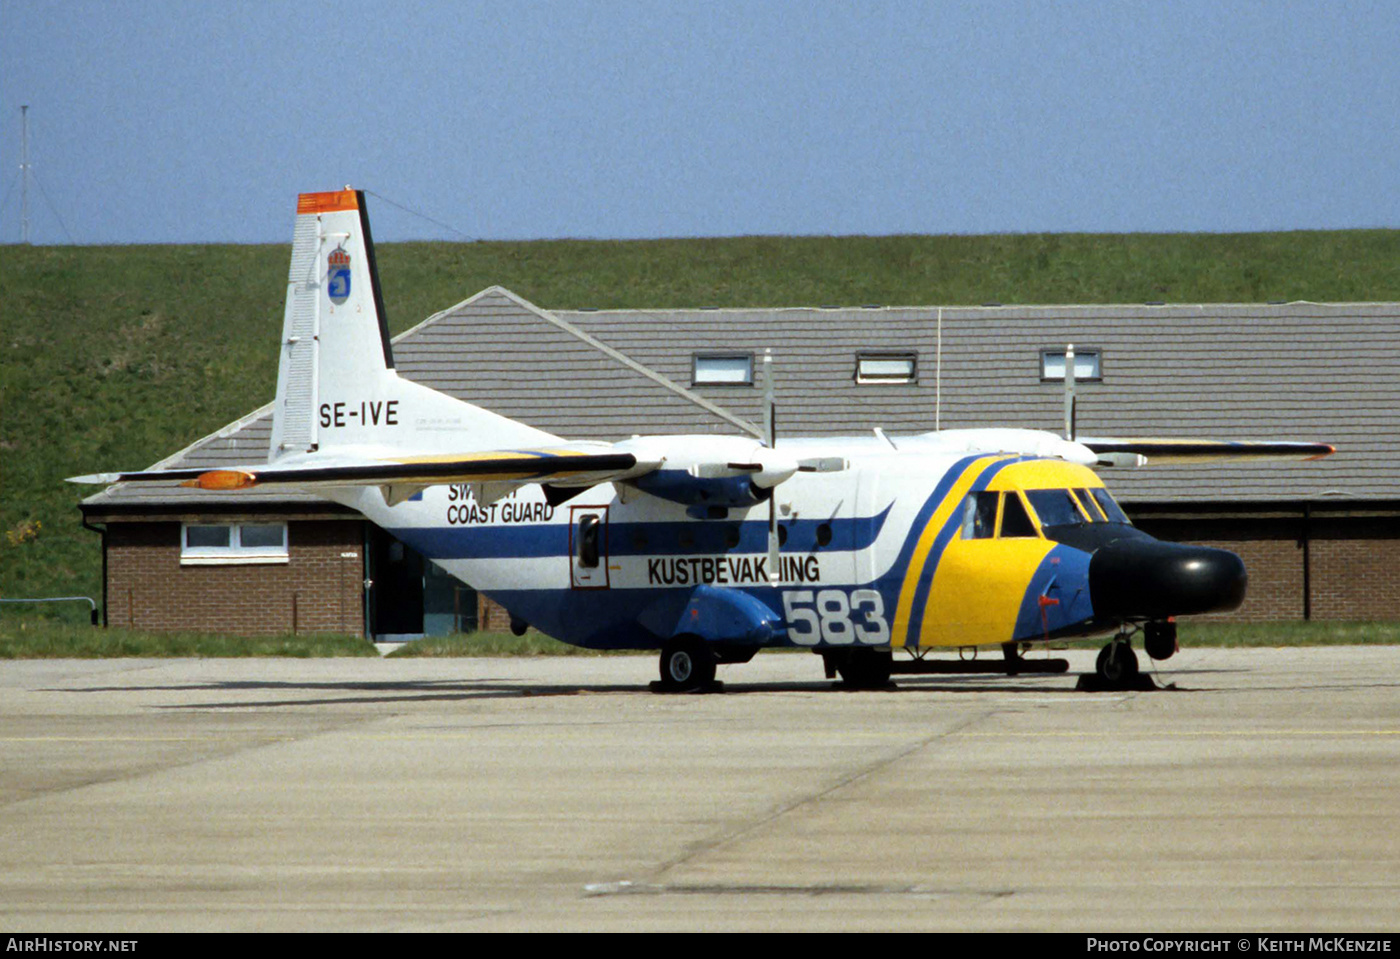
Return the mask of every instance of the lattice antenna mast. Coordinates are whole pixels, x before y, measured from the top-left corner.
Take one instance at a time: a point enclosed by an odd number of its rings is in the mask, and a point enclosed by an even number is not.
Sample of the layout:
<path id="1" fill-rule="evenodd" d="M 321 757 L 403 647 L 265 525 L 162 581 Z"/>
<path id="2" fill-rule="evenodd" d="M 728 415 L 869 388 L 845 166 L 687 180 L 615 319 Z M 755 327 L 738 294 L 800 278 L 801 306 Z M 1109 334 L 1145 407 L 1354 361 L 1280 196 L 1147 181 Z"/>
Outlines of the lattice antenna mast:
<path id="1" fill-rule="evenodd" d="M 22 122 L 21 153 L 21 243 L 30 244 L 29 188 L 28 190 L 30 170 L 28 147 L 28 121 L 27 117 L 28 105 L 21 105 Z"/>

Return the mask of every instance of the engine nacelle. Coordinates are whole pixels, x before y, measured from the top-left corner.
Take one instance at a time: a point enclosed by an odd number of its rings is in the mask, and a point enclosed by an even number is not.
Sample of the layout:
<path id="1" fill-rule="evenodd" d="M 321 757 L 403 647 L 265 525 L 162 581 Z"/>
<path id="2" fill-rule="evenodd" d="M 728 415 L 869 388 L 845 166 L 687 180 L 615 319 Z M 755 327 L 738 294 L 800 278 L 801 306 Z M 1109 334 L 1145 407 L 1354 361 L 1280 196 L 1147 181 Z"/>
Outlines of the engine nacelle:
<path id="1" fill-rule="evenodd" d="M 636 488 L 653 496 L 686 506 L 726 508 L 747 508 L 766 500 L 771 492 L 757 487 L 749 475 L 741 475 L 707 478 L 694 476 L 689 471 L 675 470 L 661 470 L 638 477 L 630 482 Z"/>

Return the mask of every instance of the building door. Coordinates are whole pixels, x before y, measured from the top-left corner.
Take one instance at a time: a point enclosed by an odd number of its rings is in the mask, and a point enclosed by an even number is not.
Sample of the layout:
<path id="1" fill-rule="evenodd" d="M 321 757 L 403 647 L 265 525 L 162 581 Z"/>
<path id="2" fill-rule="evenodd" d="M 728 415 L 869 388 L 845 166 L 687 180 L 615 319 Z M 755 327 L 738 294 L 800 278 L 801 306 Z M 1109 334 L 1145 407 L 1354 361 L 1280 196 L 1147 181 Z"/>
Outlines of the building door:
<path id="1" fill-rule="evenodd" d="M 377 527 L 370 526 L 367 547 L 367 607 L 369 615 L 369 632 L 374 641 L 402 641 L 424 636 L 424 562 L 420 554 Z"/>

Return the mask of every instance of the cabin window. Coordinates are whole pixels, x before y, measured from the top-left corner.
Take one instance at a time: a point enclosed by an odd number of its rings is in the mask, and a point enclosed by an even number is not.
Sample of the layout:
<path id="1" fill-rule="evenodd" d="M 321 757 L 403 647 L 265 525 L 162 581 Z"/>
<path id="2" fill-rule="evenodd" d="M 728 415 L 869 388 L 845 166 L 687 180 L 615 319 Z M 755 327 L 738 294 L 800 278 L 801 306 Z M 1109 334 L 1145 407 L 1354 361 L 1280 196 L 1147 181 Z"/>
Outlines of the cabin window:
<path id="1" fill-rule="evenodd" d="M 749 353 L 736 354 L 696 354 L 693 359 L 692 385 L 752 385 L 754 381 L 753 368 L 753 355 Z"/>
<path id="2" fill-rule="evenodd" d="M 1079 509 L 1073 496 L 1068 489 L 1052 489 L 1050 490 L 1028 490 L 1026 494 L 1040 520 L 1042 527 L 1081 524 L 1086 521 Z"/>
<path id="3" fill-rule="evenodd" d="M 1003 498 L 1002 516 L 999 535 L 1004 538 L 1037 537 L 1037 532 L 1019 496 L 1014 492 L 1007 492 Z"/>
<path id="4" fill-rule="evenodd" d="M 250 523 L 196 524 L 182 524 L 180 562 L 184 565 L 209 565 L 251 563 L 287 563 L 289 559 L 286 523 Z"/>
<path id="5" fill-rule="evenodd" d="M 1075 378 L 1077 382 L 1102 380 L 1101 350 L 1096 349 L 1076 349 L 1074 360 Z M 1066 362 L 1066 350 L 1040 350 L 1041 381 L 1061 381 L 1065 380 Z"/>
<path id="6" fill-rule="evenodd" d="M 1131 525 L 1131 521 L 1124 512 L 1113 499 L 1105 488 L 1093 488 L 1092 493 L 1095 500 L 1105 513 L 1109 521 Z"/>
<path id="7" fill-rule="evenodd" d="M 1000 494 L 988 490 L 969 494 L 965 499 L 963 506 L 962 529 L 962 538 L 966 540 L 977 539 L 988 539 L 994 536 L 998 502 Z"/>
<path id="8" fill-rule="evenodd" d="M 862 353 L 857 355 L 856 382 L 862 384 L 889 384 L 912 383 L 917 379 L 917 358 L 915 353 Z"/>

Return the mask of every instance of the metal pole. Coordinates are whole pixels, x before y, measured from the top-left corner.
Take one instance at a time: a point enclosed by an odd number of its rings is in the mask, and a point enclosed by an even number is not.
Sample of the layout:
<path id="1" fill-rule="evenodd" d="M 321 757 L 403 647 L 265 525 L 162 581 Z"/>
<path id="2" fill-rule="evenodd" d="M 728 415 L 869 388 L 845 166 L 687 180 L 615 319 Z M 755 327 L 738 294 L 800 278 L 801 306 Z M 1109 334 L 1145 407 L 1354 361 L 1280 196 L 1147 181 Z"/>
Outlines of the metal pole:
<path id="1" fill-rule="evenodd" d="M 21 169 L 22 191 L 21 218 L 21 243 L 30 244 L 30 227 L 28 189 L 29 174 L 27 105 L 21 105 L 22 121 L 22 144 Z"/>
<path id="2" fill-rule="evenodd" d="M 936 369 L 935 423 L 935 431 L 941 431 L 941 376 L 942 354 L 942 330 L 943 308 L 939 307 L 937 317 Z"/>

